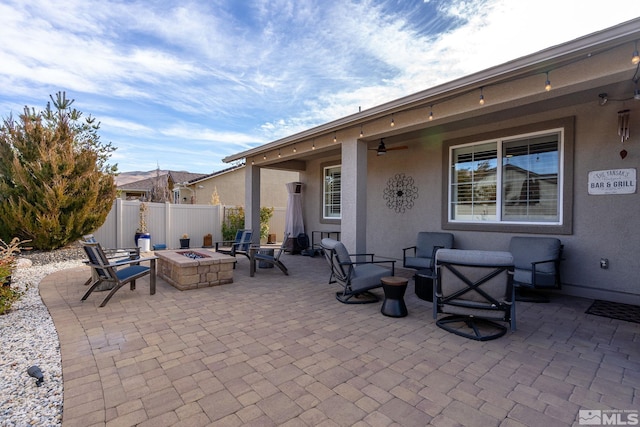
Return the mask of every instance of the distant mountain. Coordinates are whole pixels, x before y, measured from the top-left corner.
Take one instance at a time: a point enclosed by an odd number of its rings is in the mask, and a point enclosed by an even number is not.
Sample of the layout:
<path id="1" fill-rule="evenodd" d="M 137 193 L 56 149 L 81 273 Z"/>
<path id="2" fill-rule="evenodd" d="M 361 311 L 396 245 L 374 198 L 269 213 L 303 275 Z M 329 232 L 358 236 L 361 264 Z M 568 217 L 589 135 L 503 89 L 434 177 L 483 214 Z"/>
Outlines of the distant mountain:
<path id="1" fill-rule="evenodd" d="M 140 171 L 122 172 L 117 175 L 115 179 L 116 186 L 122 185 L 141 180 L 155 177 L 158 172 L 161 176 L 169 172 L 166 170 L 153 170 L 151 171 Z"/>

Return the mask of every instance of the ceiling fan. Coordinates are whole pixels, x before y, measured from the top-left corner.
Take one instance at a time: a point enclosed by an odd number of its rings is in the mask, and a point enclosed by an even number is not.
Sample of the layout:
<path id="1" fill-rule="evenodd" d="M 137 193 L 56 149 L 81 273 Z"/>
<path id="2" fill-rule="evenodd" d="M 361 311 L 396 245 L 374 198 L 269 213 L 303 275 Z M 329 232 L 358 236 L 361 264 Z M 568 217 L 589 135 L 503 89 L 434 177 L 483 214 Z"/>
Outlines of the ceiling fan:
<path id="1" fill-rule="evenodd" d="M 385 155 L 387 151 L 396 150 L 401 150 L 408 149 L 408 146 L 399 146 L 387 148 L 384 142 L 384 138 L 381 138 L 378 147 L 374 149 L 370 149 L 370 150 L 374 150 L 376 151 L 378 156 Z"/>

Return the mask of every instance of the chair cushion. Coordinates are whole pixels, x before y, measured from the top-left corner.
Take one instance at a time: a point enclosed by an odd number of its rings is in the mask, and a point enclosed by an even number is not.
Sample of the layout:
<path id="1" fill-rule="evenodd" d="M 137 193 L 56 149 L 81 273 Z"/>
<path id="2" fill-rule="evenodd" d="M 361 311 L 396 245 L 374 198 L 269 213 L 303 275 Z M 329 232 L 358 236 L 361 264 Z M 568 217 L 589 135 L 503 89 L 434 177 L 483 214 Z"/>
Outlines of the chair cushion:
<path id="1" fill-rule="evenodd" d="M 425 258 L 431 258 L 434 246 L 439 246 L 445 248 L 453 248 L 453 234 L 449 233 L 431 232 L 419 232 L 417 237 L 416 246 L 416 257 Z"/>
<path id="2" fill-rule="evenodd" d="M 145 266 L 139 265 L 132 265 L 132 266 L 117 270 L 116 274 L 119 280 L 122 281 L 134 276 L 140 275 L 149 272 L 150 268 Z"/>
<path id="3" fill-rule="evenodd" d="M 382 286 L 380 279 L 383 277 L 391 275 L 391 270 L 376 264 L 360 264 L 355 267 L 351 277 L 351 287 L 352 291 L 365 290 L 371 289 Z"/>
<path id="4" fill-rule="evenodd" d="M 405 267 L 407 268 L 422 269 L 426 269 L 431 267 L 431 257 L 405 257 Z"/>
<path id="5" fill-rule="evenodd" d="M 509 250 L 513 256 L 515 268 L 525 270 L 531 271 L 532 267 L 531 262 L 558 259 L 560 255 L 561 243 L 559 239 L 548 237 L 524 237 L 516 236 L 511 239 Z M 541 263 L 536 266 L 536 273 L 555 275 L 555 264 L 551 262 L 547 263 Z M 520 281 L 516 276 L 515 280 Z M 529 278 L 528 283 L 532 280 Z"/>
<path id="6" fill-rule="evenodd" d="M 514 258 L 510 252 L 498 251 L 470 250 L 450 249 L 439 249 L 436 254 L 436 258 L 437 262 L 448 262 L 479 266 L 509 266 L 514 265 Z"/>
<path id="7" fill-rule="evenodd" d="M 351 262 L 351 259 L 349 254 L 346 248 L 343 243 L 339 242 L 337 242 L 334 247 L 335 252 L 338 258 L 341 263 L 350 262 Z"/>

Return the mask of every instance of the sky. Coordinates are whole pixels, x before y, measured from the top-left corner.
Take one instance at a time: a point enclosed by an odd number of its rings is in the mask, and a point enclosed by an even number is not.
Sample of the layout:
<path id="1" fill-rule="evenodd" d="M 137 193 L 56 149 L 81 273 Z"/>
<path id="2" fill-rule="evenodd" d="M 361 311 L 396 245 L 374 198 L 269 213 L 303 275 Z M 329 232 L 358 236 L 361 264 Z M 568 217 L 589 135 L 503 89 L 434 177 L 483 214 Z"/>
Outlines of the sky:
<path id="1" fill-rule="evenodd" d="M 110 160 L 122 172 L 166 169 L 210 174 L 229 167 L 222 158 L 369 108 L 633 19 L 640 16 L 640 0 L 610 0 L 595 7 L 580 0 L 202 0 L 115 1 L 111 0 L 0 0 L 0 117 L 18 116 L 26 106 L 42 110 L 55 92 L 65 91 L 76 109 L 99 120 L 101 141 L 117 147 Z"/>

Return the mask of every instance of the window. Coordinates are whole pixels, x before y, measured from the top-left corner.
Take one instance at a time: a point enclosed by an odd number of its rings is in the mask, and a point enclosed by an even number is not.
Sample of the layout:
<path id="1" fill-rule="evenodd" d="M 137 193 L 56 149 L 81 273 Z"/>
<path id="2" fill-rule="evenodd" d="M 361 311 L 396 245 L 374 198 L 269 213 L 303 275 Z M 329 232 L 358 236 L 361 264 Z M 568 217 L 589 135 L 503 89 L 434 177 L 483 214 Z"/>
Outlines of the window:
<path id="1" fill-rule="evenodd" d="M 324 167 L 323 172 L 323 219 L 341 219 L 341 166 L 333 166 Z"/>
<path id="2" fill-rule="evenodd" d="M 561 174 L 563 138 L 563 128 L 461 145 L 452 145 L 449 149 L 450 165 L 448 222 L 480 223 L 525 224 L 562 225 L 562 193 Z"/>

